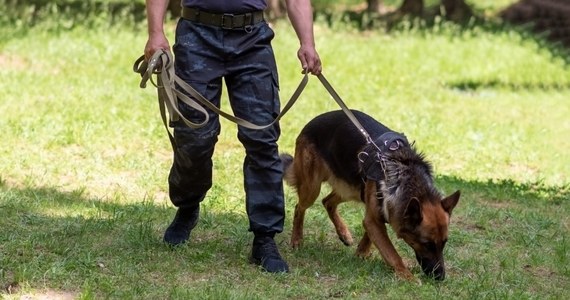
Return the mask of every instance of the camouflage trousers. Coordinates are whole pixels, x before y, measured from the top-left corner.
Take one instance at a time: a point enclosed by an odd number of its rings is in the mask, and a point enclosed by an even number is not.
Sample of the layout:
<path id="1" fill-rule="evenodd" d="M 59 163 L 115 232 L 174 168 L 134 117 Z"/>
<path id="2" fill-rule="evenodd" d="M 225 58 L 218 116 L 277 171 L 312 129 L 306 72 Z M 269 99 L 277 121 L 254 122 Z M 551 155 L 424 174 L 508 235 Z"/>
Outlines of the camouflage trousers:
<path id="1" fill-rule="evenodd" d="M 246 29 L 236 29 L 230 30 L 217 27 L 198 24 L 181 18 L 176 29 L 176 38 L 173 50 L 175 57 L 175 73 L 219 108 L 224 80 L 231 109 L 236 116 L 260 125 L 270 123 L 278 114 L 280 109 L 277 68 L 271 44 L 274 33 L 267 23 L 261 22 Z M 280 135 L 279 124 L 263 130 L 252 130 L 238 126 L 238 138 L 245 149 L 245 158 L 243 164 L 244 185 L 246 198 L 246 211 L 249 219 L 250 231 L 265 233 L 277 233 L 283 231 L 284 215 L 284 204 L 281 161 L 278 154 L 277 141 Z M 210 120 L 206 126 L 198 129 L 192 129 L 179 122 L 172 122 L 175 140 L 174 160 L 169 175 L 169 193 L 172 203 L 178 207 L 190 207 L 199 205 L 212 185 L 212 157 L 220 130 L 219 116 L 210 111 Z M 190 121 L 202 121 L 203 117 L 184 103 L 180 103 L 180 110 Z"/>

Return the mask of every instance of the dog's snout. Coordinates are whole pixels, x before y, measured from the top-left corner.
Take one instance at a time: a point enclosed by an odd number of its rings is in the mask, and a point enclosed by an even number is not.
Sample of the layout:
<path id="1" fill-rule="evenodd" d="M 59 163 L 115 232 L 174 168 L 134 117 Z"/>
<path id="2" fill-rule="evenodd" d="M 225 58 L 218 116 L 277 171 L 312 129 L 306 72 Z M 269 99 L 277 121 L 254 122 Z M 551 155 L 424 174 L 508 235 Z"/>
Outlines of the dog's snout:
<path id="1" fill-rule="evenodd" d="M 425 264 L 427 265 L 422 265 L 422 269 L 424 273 L 428 276 L 432 277 L 433 279 L 438 280 L 440 281 L 445 279 L 445 269 L 443 266 L 436 264 Z"/>
<path id="2" fill-rule="evenodd" d="M 438 270 L 434 270 L 433 274 L 432 272 L 432 277 L 436 280 L 440 281 L 445 279 L 445 270 L 446 269 L 442 268 Z"/>
<path id="3" fill-rule="evenodd" d="M 422 269 L 422 270 L 426 275 L 431 277 L 436 280 L 440 281 L 445 279 L 445 268 L 443 260 L 434 260 L 427 258 L 423 258 L 417 255 L 416 256 L 416 257 Z"/>

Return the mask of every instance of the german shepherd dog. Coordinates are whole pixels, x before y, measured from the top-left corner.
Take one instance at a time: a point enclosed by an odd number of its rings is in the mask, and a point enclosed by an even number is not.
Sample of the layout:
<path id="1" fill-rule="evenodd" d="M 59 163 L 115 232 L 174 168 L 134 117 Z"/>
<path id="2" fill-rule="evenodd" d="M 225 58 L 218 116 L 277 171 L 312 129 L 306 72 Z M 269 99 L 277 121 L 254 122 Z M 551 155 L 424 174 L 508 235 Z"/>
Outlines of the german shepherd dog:
<path id="1" fill-rule="evenodd" d="M 355 116 L 369 134 L 374 143 L 369 143 L 342 110 L 326 112 L 310 121 L 301 132 L 296 141 L 295 156 L 280 154 L 284 165 L 284 180 L 297 190 L 299 200 L 295 209 L 291 242 L 291 247 L 298 248 L 302 242 L 305 211 L 314 203 L 319 194 L 322 182 L 328 182 L 333 190 L 322 201 L 341 241 L 346 245 L 351 245 L 353 241 L 351 234 L 336 208 L 340 203 L 351 200 L 361 201 L 365 204 L 364 233 L 355 253 L 362 258 L 370 255 L 372 242 L 377 248 L 384 260 L 394 269 L 397 276 L 411 281 L 415 278 L 404 264 L 389 238 L 385 223 L 389 223 L 397 236 L 405 241 L 415 252 L 416 258 L 424 273 L 438 280 L 443 280 L 445 276 L 443 250 L 448 238 L 448 229 L 451 213 L 458 202 L 460 195 L 459 190 L 446 198 L 435 188 L 431 164 L 426 161 L 423 154 L 417 152 L 414 145 L 410 145 L 404 135 L 394 132 L 365 113 L 353 110 Z"/>

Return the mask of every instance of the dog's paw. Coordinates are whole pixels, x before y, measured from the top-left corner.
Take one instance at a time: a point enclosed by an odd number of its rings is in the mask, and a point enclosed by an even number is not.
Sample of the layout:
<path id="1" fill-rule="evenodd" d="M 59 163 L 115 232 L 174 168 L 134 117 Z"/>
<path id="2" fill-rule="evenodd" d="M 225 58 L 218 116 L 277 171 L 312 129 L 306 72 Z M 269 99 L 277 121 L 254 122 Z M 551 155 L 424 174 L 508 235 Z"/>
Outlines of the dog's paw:
<path id="1" fill-rule="evenodd" d="M 368 258 L 372 255 L 371 246 L 370 240 L 366 238 L 361 240 L 356 250 L 356 255 L 361 258 L 364 259 Z"/>
<path id="2" fill-rule="evenodd" d="M 402 270 L 396 271 L 396 275 L 399 279 L 414 283 L 421 285 L 421 280 L 413 275 L 408 269 L 406 269 Z"/>
<path id="3" fill-rule="evenodd" d="M 291 239 L 290 244 L 291 248 L 295 249 L 299 249 L 301 245 L 301 243 L 302 241 L 298 239 Z"/>
<path id="4" fill-rule="evenodd" d="M 356 256 L 362 259 L 366 259 L 372 256 L 372 251 L 369 250 L 371 249 L 365 250 L 357 249 L 355 255 L 356 253 Z"/>
<path id="5" fill-rule="evenodd" d="M 351 235 L 345 236 L 347 235 L 343 236 L 339 235 L 339 238 L 344 245 L 347 246 L 351 246 L 353 244 L 353 240 Z"/>

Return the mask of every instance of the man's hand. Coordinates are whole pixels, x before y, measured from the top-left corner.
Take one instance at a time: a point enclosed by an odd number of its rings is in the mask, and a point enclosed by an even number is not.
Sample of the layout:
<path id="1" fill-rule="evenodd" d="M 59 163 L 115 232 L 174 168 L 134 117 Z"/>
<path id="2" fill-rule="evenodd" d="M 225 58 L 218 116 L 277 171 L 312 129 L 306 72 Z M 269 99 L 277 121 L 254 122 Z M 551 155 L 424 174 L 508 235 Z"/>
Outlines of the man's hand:
<path id="1" fill-rule="evenodd" d="M 164 34 L 157 34 L 155 35 L 151 35 L 147 41 L 144 51 L 145 59 L 146 60 L 148 61 L 156 52 L 157 51 L 163 50 L 171 52 L 170 51 L 170 46 L 168 41 Z"/>
<path id="2" fill-rule="evenodd" d="M 166 11 L 169 0 L 146 0 L 146 6 L 148 29 L 148 39 L 144 51 L 145 59 L 148 61 L 156 51 L 161 50 L 170 51 L 170 45 L 164 33 L 163 24 Z"/>
<path id="3" fill-rule="evenodd" d="M 320 59 L 318 53 L 314 47 L 304 46 L 302 45 L 298 51 L 297 54 L 300 61 L 303 69 L 303 73 L 307 72 L 315 75 L 319 75 L 322 71 L 322 67 Z"/>
<path id="4" fill-rule="evenodd" d="M 314 75 L 318 75 L 322 72 L 322 67 L 320 59 L 315 47 L 313 28 L 312 8 L 310 0 L 287 0 L 287 9 L 289 18 L 293 27 L 294 28 L 300 42 L 300 48 L 297 53 L 299 59 L 304 72 L 308 72 Z"/>

